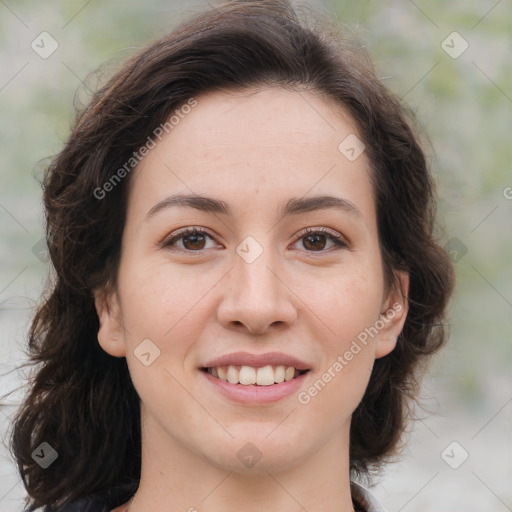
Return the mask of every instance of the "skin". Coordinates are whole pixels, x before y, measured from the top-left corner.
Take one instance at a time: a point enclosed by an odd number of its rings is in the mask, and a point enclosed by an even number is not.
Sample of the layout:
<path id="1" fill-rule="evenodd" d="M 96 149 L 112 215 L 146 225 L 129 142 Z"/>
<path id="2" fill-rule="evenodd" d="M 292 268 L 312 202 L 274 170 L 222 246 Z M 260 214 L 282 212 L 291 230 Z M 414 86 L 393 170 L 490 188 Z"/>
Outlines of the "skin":
<path id="1" fill-rule="evenodd" d="M 197 97 L 198 105 L 148 154 L 131 177 L 126 223 L 116 290 L 95 290 L 97 312 L 100 320 L 99 343 L 111 356 L 126 357 L 132 380 L 141 399 L 142 433 L 142 477 L 134 500 L 114 510 L 136 512 L 200 511 L 215 512 L 276 510 L 288 512 L 306 509 L 310 512 L 353 511 L 349 486 L 349 432 L 351 416 L 364 394 L 375 359 L 393 351 L 407 313 L 408 275 L 400 274 L 403 295 L 396 288 L 386 292 L 378 241 L 376 213 L 366 154 L 350 162 L 337 148 L 347 135 L 359 133 L 355 124 L 340 105 L 331 103 L 313 92 L 295 92 L 275 87 L 235 93 L 211 92 Z M 240 350 L 258 354 L 273 351 L 288 353 L 308 362 L 312 368 L 300 390 L 306 390 L 341 356 L 364 329 L 373 324 L 395 304 L 403 307 L 307 405 L 299 403 L 296 393 L 272 404 L 238 404 L 216 392 L 197 367 L 215 357 Z M 340 210 L 330 209 L 279 218 L 277 209 L 291 198 L 326 194 L 348 199 L 360 210 L 361 217 Z M 207 195 L 225 201 L 234 213 L 230 216 L 180 207 L 164 208 L 146 221 L 146 213 L 163 198 L 176 193 Z M 167 249 L 159 243 L 181 227 L 198 226 L 213 236 L 198 246 L 181 239 Z M 328 237 L 321 237 L 318 248 L 296 234 L 306 228 L 328 228 L 348 241 L 348 247 L 336 247 Z M 251 235 L 264 250 L 254 262 L 248 263 L 235 252 L 238 245 Z M 146 367 L 133 353 L 143 339 L 149 339 L 160 349 L 160 356 Z M 263 454 L 251 469 L 243 465 L 236 454 L 249 441 Z"/>

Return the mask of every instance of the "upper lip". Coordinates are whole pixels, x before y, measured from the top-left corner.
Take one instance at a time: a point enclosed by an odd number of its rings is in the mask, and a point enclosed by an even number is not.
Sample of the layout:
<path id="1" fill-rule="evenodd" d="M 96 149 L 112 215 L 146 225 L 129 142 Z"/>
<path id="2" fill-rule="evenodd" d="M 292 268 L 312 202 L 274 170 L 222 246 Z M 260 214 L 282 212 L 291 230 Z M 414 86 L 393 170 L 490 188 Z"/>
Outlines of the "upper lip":
<path id="1" fill-rule="evenodd" d="M 279 352 L 272 352 L 261 354 L 253 354 L 241 351 L 223 355 L 207 362 L 201 367 L 208 368 L 233 365 L 234 366 L 242 366 L 261 367 L 269 365 L 276 366 L 281 366 L 293 367 L 299 370 L 310 370 L 311 366 L 295 357 Z"/>

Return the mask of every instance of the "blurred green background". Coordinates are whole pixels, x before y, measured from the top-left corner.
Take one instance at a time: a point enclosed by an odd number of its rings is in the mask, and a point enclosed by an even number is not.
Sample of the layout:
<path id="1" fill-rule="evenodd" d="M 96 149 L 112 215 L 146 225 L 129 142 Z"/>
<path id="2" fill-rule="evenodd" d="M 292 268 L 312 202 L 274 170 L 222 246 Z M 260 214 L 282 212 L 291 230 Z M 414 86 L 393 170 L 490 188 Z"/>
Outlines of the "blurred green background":
<path id="1" fill-rule="evenodd" d="M 410 439 L 401 461 L 391 466 L 377 482 L 374 493 L 390 511 L 512 511 L 512 266 L 512 168 L 512 62 L 511 58 L 512 6 L 510 0 L 432 1 L 365 1 L 335 0 L 308 4 L 356 31 L 373 57 L 380 79 L 410 106 L 427 141 L 427 147 L 439 188 L 440 240 L 452 250 L 457 274 L 457 288 L 451 305 L 451 338 L 448 347 L 437 357 L 425 382 L 423 419 L 412 425 Z M 19 363 L 30 316 L 46 279 L 48 264 L 40 250 L 43 226 L 39 178 L 48 158 L 58 152 L 67 136 L 75 115 L 73 105 L 83 105 L 100 80 L 143 45 L 171 30 L 178 22 L 208 5 L 205 0 L 193 2 L 155 1 L 50 1 L 0 0 L 0 136 L 1 150 L 0 191 L 0 316 L 1 328 L 0 361 L 2 375 Z M 23 489 L 4 448 L 0 462 L 0 510 L 7 512 L 20 510 Z M 30 45 L 47 31 L 59 47 L 44 59 Z M 14 373 L 0 380 L 0 394 L 15 387 Z M 15 404 L 0 411 L 3 436 Z M 90 74 L 108 61 L 99 75 Z"/>

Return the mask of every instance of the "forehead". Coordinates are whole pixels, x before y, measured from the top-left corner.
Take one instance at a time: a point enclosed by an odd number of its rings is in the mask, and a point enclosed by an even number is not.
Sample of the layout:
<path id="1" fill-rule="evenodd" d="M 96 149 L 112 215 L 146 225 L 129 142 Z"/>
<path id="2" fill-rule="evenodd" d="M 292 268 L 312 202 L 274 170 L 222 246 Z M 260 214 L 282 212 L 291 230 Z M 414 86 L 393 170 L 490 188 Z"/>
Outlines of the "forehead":
<path id="1" fill-rule="evenodd" d="M 234 198 L 244 204 L 254 203 L 258 194 L 279 202 L 283 196 L 299 196 L 333 193 L 352 196 L 353 202 L 362 202 L 361 209 L 366 207 L 368 216 L 373 212 L 373 204 L 364 204 L 372 194 L 368 173 L 368 162 L 364 152 L 352 162 L 341 152 L 339 146 L 348 137 L 358 137 L 357 125 L 340 104 L 330 101 L 311 91 L 292 91 L 281 88 L 251 89 L 241 92 L 214 91 L 198 96 L 194 107 L 173 119 L 179 120 L 139 165 L 134 181 L 131 203 L 137 208 L 141 208 L 140 215 L 145 215 L 150 207 L 170 193 L 194 193 L 226 199 Z"/>
<path id="2" fill-rule="evenodd" d="M 276 87 L 261 89 L 251 89 L 237 92 L 213 91 L 197 97 L 197 106 L 179 121 L 180 143 L 186 143 L 185 139 L 189 139 L 194 148 L 214 150 L 220 145 L 237 146 L 245 150 L 265 147 L 271 150 L 278 150 L 284 147 L 293 146 L 298 151 L 297 145 L 307 144 L 308 148 L 325 152 L 337 148 L 337 139 L 358 132 L 357 126 L 342 105 L 311 91 L 293 91 Z"/>

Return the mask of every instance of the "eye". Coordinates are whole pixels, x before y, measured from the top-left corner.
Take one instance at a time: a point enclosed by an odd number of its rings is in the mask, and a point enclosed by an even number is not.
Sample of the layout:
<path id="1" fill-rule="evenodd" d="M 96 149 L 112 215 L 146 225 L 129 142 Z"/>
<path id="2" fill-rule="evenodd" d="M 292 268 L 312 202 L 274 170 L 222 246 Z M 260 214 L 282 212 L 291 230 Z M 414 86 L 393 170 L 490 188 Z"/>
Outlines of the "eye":
<path id="1" fill-rule="evenodd" d="M 180 250 L 187 252 L 201 252 L 206 249 L 207 240 L 215 241 L 214 237 L 204 230 L 197 227 L 188 227 L 177 231 L 164 241 L 162 247 Z M 296 243 L 303 239 L 302 246 L 309 252 L 326 252 L 324 250 L 329 241 L 336 247 L 348 247 L 348 245 L 341 236 L 325 228 L 306 228 L 296 235 Z"/>
<path id="2" fill-rule="evenodd" d="M 182 247 L 177 247 L 177 249 L 184 250 L 190 252 L 198 252 L 205 249 L 207 238 L 214 240 L 212 236 L 205 231 L 195 227 L 191 227 L 182 229 L 175 233 L 163 243 L 163 247 L 170 248 L 175 245 L 177 241 L 181 242 Z"/>
<path id="3" fill-rule="evenodd" d="M 348 247 L 348 245 L 341 236 L 325 228 L 308 228 L 297 234 L 297 242 L 302 240 L 302 245 L 309 252 L 323 252 L 328 241 L 332 243 L 334 247 Z"/>

